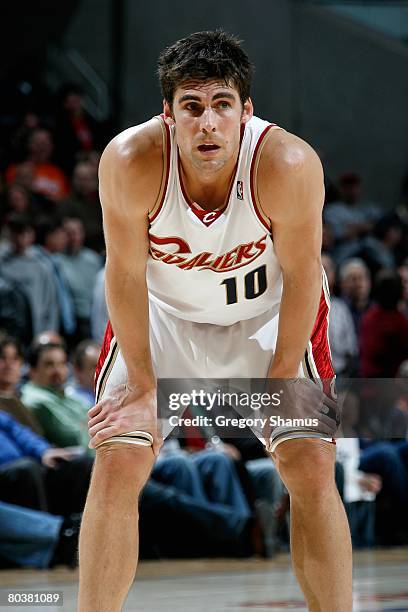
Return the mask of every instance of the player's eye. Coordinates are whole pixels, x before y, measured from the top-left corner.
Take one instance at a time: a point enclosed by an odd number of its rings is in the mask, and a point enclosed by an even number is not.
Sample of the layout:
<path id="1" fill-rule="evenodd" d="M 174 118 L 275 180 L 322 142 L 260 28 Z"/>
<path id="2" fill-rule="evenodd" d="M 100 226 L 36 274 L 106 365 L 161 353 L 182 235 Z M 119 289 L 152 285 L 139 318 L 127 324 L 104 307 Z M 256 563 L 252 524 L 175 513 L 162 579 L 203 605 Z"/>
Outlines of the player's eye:
<path id="1" fill-rule="evenodd" d="M 218 108 L 225 109 L 227 109 L 231 107 L 231 106 L 230 102 L 226 101 L 221 101 L 217 103 Z"/>
<path id="2" fill-rule="evenodd" d="M 199 110 L 199 104 L 196 102 L 190 102 L 186 104 L 184 108 L 189 111 L 194 112 L 198 112 Z"/>

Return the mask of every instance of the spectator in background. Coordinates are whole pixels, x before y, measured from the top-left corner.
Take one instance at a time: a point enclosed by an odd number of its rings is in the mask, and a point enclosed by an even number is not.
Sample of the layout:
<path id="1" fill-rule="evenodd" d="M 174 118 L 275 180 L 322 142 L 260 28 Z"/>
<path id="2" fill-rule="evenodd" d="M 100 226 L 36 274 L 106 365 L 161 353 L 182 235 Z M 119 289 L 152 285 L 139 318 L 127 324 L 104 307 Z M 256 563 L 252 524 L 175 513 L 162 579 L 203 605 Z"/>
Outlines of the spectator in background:
<path id="1" fill-rule="evenodd" d="M 14 418 L 21 424 L 29 428 L 40 436 L 44 435 L 43 429 L 33 414 L 23 404 L 19 396 L 17 386 L 21 378 L 24 358 L 21 346 L 16 339 L 10 336 L 5 336 L 0 341 L 0 410 L 6 412 Z"/>
<path id="2" fill-rule="evenodd" d="M 370 304 L 371 278 L 369 270 L 363 260 L 355 258 L 345 262 L 341 265 L 339 270 L 340 290 L 340 296 L 344 301 L 348 307 L 351 313 L 355 330 L 358 338 L 361 317 L 368 308 Z"/>
<path id="3" fill-rule="evenodd" d="M 356 375 L 358 368 L 358 343 L 351 313 L 346 303 L 342 299 L 332 295 L 335 282 L 336 269 L 334 262 L 330 256 L 324 253 L 322 256 L 322 263 L 327 276 L 329 288 L 331 295 L 331 306 L 329 316 L 329 336 L 331 352 L 334 367 L 336 374 L 346 376 Z"/>
<path id="4" fill-rule="evenodd" d="M 0 568 L 29 567 L 43 569 L 57 565 L 67 565 L 73 569 L 77 564 L 77 550 L 80 519 L 80 515 L 74 515 L 70 517 L 57 516 L 44 512 L 28 509 L 12 504 L 0 502 Z"/>
<path id="5" fill-rule="evenodd" d="M 14 131 L 10 139 L 12 150 L 11 155 L 13 160 L 18 162 L 24 159 L 26 155 L 28 139 L 34 130 L 41 127 L 41 123 L 39 115 L 34 109 L 29 109 L 22 117 L 19 124 Z"/>
<path id="6" fill-rule="evenodd" d="M 28 356 L 28 360 L 30 367 L 30 381 L 22 387 L 22 402 L 30 409 L 41 425 L 48 440 L 57 446 L 61 447 L 81 445 L 85 450 L 88 448 L 87 415 L 87 406 L 81 402 L 66 395 L 65 390 L 68 374 L 67 353 L 64 345 L 57 344 L 37 344 L 32 346 Z"/>
<path id="7" fill-rule="evenodd" d="M 32 336 L 32 331 L 31 310 L 27 299 L 25 295 L 15 283 L 8 280 L 0 274 L 0 331 L 17 338 L 25 347 L 30 344 Z"/>
<path id="8" fill-rule="evenodd" d="M 9 227 L 10 231 L 10 246 L 0 256 L 0 275 L 11 283 L 16 283 L 27 299 L 29 304 L 32 318 L 32 330 L 35 335 L 46 329 L 55 330 L 59 329 L 59 308 L 56 288 L 53 276 L 48 267 L 35 256 L 30 250 L 35 238 L 34 228 L 28 219 L 20 216 L 15 216 L 10 219 Z"/>
<path id="9" fill-rule="evenodd" d="M 69 191 L 69 183 L 63 171 L 51 161 L 53 153 L 54 147 L 53 139 L 50 131 L 43 128 L 36 128 L 31 133 L 28 139 L 27 146 L 27 160 L 32 166 L 34 175 L 34 179 L 32 187 L 33 191 L 42 195 L 55 202 L 59 201 L 68 195 Z M 10 165 L 6 171 L 6 179 L 9 184 L 15 182 L 17 173 L 17 165 Z"/>
<path id="10" fill-rule="evenodd" d="M 398 306 L 402 298 L 402 280 L 396 272 L 388 270 L 379 272 L 376 278 L 374 293 L 375 303 L 367 311 L 361 319 L 360 336 L 361 376 L 366 377 L 391 378 L 395 377 L 400 364 L 408 358 L 408 318 L 398 310 Z"/>
<path id="11" fill-rule="evenodd" d="M 42 437 L 22 425 L 10 415 L 0 410 L 0 497 L 1 501 L 58 514 L 69 515 L 75 512 L 81 512 L 84 506 L 93 462 L 91 458 L 74 449 L 54 448 Z"/>
<path id="12" fill-rule="evenodd" d="M 102 251 L 104 247 L 104 241 L 102 225 L 102 211 L 99 199 L 98 190 L 98 182 L 97 169 L 89 162 L 83 161 L 76 164 L 73 174 L 72 185 L 72 195 L 61 203 L 61 212 L 64 217 L 72 217 L 81 219 L 84 227 L 85 235 L 85 246 L 86 246 L 98 252 Z"/>
<path id="13" fill-rule="evenodd" d="M 325 220 L 331 224 L 337 243 L 355 240 L 369 233 L 380 216 L 381 212 L 378 206 L 363 200 L 362 195 L 362 181 L 360 176 L 353 172 L 348 172 L 340 176 L 338 189 L 339 188 L 340 199 L 325 207 L 324 212 Z"/>
<path id="14" fill-rule="evenodd" d="M 67 253 L 58 255 L 58 264 L 73 298 L 75 311 L 77 322 L 77 341 L 90 337 L 90 323 L 91 307 L 96 275 L 101 268 L 103 263 L 101 257 L 93 251 L 83 246 L 85 237 L 83 225 L 81 220 L 77 218 L 67 218 L 64 223 L 64 227 L 67 234 Z"/>
<path id="15" fill-rule="evenodd" d="M 59 163 L 66 173 L 71 176 L 79 152 L 89 152 L 98 147 L 100 138 L 100 125 L 85 111 L 84 104 L 83 91 L 78 85 L 72 84 L 67 84 L 62 87 L 59 95 L 60 101 L 60 105 L 57 114 L 55 127 L 56 149 L 57 158 Z"/>
<path id="16" fill-rule="evenodd" d="M 337 460 L 344 466 L 344 500 L 354 547 L 359 548 L 375 546 L 375 500 L 382 487 L 382 478 L 378 474 L 364 472 L 359 469 L 360 459 L 360 447 L 358 438 L 354 437 L 349 438 L 345 437 L 336 439 Z"/>
<path id="17" fill-rule="evenodd" d="M 94 382 L 95 372 L 99 357 L 101 346 L 93 340 L 83 340 L 75 349 L 73 356 L 74 384 L 68 386 L 66 391 L 68 396 L 77 399 L 82 402 L 90 408 L 95 404 Z"/>
<path id="18" fill-rule="evenodd" d="M 64 251 L 67 245 L 67 236 L 61 220 L 55 216 L 52 218 L 42 218 L 36 226 L 37 243 L 31 249 L 34 254 L 48 269 L 54 280 L 58 300 L 62 333 L 67 336 L 72 336 L 76 329 L 76 318 L 73 300 L 72 296 L 59 269 L 58 262 L 55 255 Z"/>
<path id="19" fill-rule="evenodd" d="M 8 187 L 4 195 L 4 196 L 1 208 L 1 217 L 2 225 L 8 226 L 7 225 L 10 215 L 23 215 L 33 220 L 33 207 L 31 195 L 29 191 L 24 186 L 14 183 Z"/>
<path id="20" fill-rule="evenodd" d="M 395 214 L 389 214 L 382 217 L 376 224 L 374 230 L 374 237 L 370 237 L 368 242 L 370 247 L 369 253 L 372 253 L 372 259 L 377 265 L 379 269 L 384 268 L 396 268 L 396 260 L 395 253 L 397 248 L 401 241 L 403 233 L 401 223 Z"/>

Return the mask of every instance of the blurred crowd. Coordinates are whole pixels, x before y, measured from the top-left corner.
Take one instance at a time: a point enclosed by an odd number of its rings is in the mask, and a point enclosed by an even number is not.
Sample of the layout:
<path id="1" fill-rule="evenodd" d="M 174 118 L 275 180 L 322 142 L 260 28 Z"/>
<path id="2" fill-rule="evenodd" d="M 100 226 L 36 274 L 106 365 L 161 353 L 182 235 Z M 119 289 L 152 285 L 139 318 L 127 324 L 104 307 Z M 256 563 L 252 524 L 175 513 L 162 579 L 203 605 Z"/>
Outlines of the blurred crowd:
<path id="1" fill-rule="evenodd" d="M 83 93 L 76 85 L 66 85 L 45 112 L 29 106 L 2 121 L 0 157 L 0 566 L 51 567 L 60 563 L 75 567 L 78 533 L 94 458 L 88 446 L 87 412 L 94 402 L 93 379 L 108 315 L 104 295 L 104 245 L 97 173 L 101 151 L 111 136 L 108 126 L 95 120 L 85 111 Z M 260 554 L 269 557 L 288 546 L 289 498 L 274 466 L 258 440 L 248 431 L 239 439 L 222 439 L 209 431 L 197 429 L 167 440 L 140 500 L 141 555 L 145 557 Z M 361 176 L 348 171 L 335 182 L 327 182 L 323 234 L 323 262 L 332 296 L 329 331 L 333 360 L 339 381 L 354 378 L 408 379 L 408 186 L 402 190 L 400 206 L 391 211 L 385 204 L 365 200 Z M 358 394 L 349 393 L 343 438 L 337 441 L 336 481 L 348 514 L 355 546 L 408 544 L 408 531 L 405 518 L 408 507 L 408 394 L 403 384 L 387 406 L 393 423 L 384 436 L 366 419 L 362 428 L 358 415 L 367 409 Z"/>

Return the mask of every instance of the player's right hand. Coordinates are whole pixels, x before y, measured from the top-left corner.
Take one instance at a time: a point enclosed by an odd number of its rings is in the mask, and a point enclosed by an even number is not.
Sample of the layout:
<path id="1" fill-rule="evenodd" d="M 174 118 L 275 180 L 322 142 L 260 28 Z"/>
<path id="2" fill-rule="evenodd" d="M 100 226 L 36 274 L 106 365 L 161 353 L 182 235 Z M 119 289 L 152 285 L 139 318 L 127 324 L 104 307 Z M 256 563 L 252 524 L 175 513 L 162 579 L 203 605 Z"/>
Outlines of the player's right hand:
<path id="1" fill-rule="evenodd" d="M 153 452 L 157 457 L 163 442 L 158 428 L 157 413 L 157 398 L 156 389 L 145 391 L 131 389 L 128 385 L 124 384 L 116 387 L 104 398 L 88 411 L 89 419 L 88 426 L 90 437 L 89 448 L 95 448 L 110 438 L 122 435 L 136 430 L 150 433 L 153 439 Z"/>

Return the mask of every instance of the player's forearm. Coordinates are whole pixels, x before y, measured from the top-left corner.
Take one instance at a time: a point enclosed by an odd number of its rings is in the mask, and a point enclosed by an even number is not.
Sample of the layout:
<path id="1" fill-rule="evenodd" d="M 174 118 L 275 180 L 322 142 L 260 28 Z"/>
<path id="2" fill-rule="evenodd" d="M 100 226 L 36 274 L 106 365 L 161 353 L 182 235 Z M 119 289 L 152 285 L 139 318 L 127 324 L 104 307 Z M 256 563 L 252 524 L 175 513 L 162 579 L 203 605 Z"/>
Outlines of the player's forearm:
<path id="1" fill-rule="evenodd" d="M 275 354 L 268 374 L 269 378 L 294 378 L 298 376 L 298 370 L 304 356 L 313 328 L 316 319 L 322 286 L 322 270 L 320 262 L 316 261 L 313 265 L 308 265 L 307 270 L 302 267 L 290 273 L 284 274 L 283 292 L 279 317 L 278 337 Z"/>
<path id="2" fill-rule="evenodd" d="M 122 267 L 115 262 L 114 265 L 108 262 L 106 268 L 106 295 L 111 324 L 126 365 L 128 374 L 128 383 L 131 388 L 148 391 L 156 386 L 150 351 L 148 303 L 147 290 L 145 276 L 139 275 L 135 278 L 128 268 Z"/>

